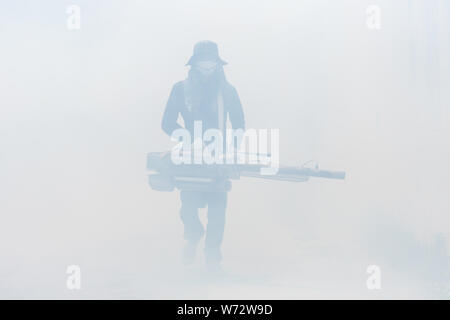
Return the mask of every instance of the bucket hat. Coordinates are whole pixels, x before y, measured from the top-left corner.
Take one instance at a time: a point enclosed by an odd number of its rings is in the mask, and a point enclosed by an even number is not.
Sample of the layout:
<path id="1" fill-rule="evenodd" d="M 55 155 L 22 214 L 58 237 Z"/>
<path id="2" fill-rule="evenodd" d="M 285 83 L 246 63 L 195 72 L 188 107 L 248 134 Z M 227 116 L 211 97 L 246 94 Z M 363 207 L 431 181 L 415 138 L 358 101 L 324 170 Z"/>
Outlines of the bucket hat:
<path id="1" fill-rule="evenodd" d="M 223 60 L 219 57 L 218 48 L 217 44 L 212 41 L 206 40 L 198 42 L 194 45 L 193 54 L 189 60 L 186 65 L 193 65 L 196 61 L 209 60 L 214 61 L 222 65 L 228 64 Z"/>

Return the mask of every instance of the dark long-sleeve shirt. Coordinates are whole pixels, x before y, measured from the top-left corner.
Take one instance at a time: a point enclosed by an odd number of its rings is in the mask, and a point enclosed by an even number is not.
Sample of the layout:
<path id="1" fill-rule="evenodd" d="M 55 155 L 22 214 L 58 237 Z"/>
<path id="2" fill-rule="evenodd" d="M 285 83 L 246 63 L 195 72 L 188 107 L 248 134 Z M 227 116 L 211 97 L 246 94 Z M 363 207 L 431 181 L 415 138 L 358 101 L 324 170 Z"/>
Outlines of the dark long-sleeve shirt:
<path id="1" fill-rule="evenodd" d="M 201 108 L 192 108 L 186 101 L 185 93 L 186 91 L 184 87 L 186 85 L 185 81 L 180 81 L 174 85 L 171 92 L 165 109 L 162 121 L 162 128 L 169 136 L 175 130 L 182 127 L 178 122 L 178 116 L 181 115 L 183 119 L 185 128 L 190 131 L 191 135 L 193 136 L 194 121 L 202 121 L 202 125 L 203 131 L 212 128 L 219 128 L 218 104 L 216 98 L 209 101 L 208 105 Z M 222 86 L 221 90 L 223 99 L 224 116 L 223 118 L 226 124 L 227 114 L 233 129 L 241 129 L 245 130 L 245 121 L 241 103 L 236 89 L 226 81 Z"/>

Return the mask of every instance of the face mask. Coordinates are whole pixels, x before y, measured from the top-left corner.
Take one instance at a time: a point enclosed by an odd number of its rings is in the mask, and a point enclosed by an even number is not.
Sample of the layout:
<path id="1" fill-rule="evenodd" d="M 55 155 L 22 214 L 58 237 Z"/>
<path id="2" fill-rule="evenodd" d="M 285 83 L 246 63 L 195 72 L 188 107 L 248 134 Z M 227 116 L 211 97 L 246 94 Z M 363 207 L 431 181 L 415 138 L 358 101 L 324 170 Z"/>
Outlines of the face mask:
<path id="1" fill-rule="evenodd" d="M 212 61 L 198 61 L 195 66 L 198 71 L 203 75 L 206 76 L 210 76 L 215 71 L 217 67 L 217 63 Z"/>

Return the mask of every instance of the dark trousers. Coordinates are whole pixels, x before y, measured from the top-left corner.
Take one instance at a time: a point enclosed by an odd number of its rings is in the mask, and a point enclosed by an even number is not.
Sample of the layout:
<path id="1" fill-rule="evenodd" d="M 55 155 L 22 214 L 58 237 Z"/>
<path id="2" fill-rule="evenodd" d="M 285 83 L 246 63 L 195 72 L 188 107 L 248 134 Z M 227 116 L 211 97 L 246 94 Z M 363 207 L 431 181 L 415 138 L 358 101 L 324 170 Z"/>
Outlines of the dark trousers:
<path id="1" fill-rule="evenodd" d="M 205 256 L 208 261 L 221 261 L 221 255 L 220 249 L 223 238 L 225 223 L 225 217 L 227 198 L 227 192 L 210 192 L 188 191 L 181 191 L 180 195 L 182 203 L 180 213 L 181 218 L 184 224 L 184 237 L 188 242 L 196 243 L 202 238 L 205 232 L 204 228 L 198 216 L 198 209 L 208 207 L 207 223 L 205 245 Z"/>

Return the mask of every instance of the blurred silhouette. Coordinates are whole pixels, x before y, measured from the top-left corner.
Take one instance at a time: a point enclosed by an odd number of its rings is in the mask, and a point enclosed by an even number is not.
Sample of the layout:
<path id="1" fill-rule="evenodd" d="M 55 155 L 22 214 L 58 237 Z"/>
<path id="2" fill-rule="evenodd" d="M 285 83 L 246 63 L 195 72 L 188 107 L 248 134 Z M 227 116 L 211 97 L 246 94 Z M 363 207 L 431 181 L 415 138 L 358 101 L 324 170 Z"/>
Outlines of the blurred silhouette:
<path id="1" fill-rule="evenodd" d="M 238 94 L 234 87 L 227 82 L 222 65 L 228 64 L 219 57 L 217 44 L 211 41 L 202 41 L 195 44 L 193 54 L 186 65 L 190 66 L 187 79 L 176 83 L 173 87 L 165 109 L 162 121 L 162 128 L 168 135 L 172 135 L 173 131 L 183 127 L 177 122 L 180 114 L 184 122 L 184 126 L 194 137 L 194 121 L 202 121 L 203 131 L 212 128 L 221 130 L 225 139 L 224 131 L 229 117 L 233 129 L 245 129 L 244 115 Z M 211 187 L 211 191 L 180 190 L 181 206 L 180 215 L 184 225 L 184 236 L 187 242 L 183 252 L 183 262 L 188 265 L 194 261 L 198 245 L 205 233 L 204 227 L 201 222 L 198 215 L 198 209 L 208 207 L 208 221 L 206 230 L 205 249 L 206 266 L 211 270 L 219 269 L 222 256 L 220 250 L 224 232 L 227 197 L 227 191 L 218 191 Z"/>

